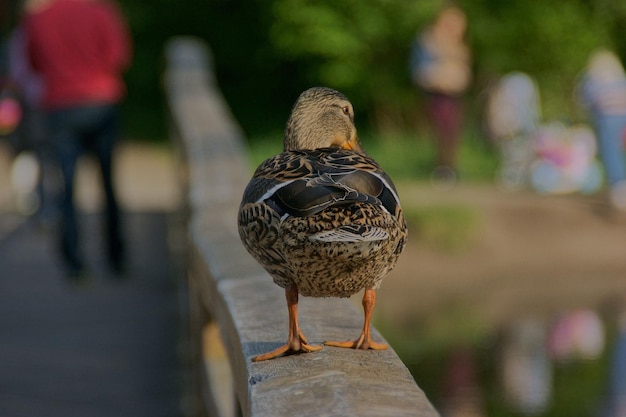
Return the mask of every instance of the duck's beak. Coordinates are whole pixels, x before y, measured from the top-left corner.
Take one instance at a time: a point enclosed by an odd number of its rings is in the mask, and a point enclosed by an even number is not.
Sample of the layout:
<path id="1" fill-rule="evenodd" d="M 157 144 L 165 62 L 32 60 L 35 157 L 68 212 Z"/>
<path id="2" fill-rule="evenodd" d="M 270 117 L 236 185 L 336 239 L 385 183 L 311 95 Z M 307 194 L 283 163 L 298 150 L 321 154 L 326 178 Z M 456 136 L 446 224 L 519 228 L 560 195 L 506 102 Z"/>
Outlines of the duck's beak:
<path id="1" fill-rule="evenodd" d="M 362 149 L 358 138 L 355 134 L 350 140 L 345 142 L 342 146 L 343 149 L 352 150 L 358 152 L 362 152 Z"/>

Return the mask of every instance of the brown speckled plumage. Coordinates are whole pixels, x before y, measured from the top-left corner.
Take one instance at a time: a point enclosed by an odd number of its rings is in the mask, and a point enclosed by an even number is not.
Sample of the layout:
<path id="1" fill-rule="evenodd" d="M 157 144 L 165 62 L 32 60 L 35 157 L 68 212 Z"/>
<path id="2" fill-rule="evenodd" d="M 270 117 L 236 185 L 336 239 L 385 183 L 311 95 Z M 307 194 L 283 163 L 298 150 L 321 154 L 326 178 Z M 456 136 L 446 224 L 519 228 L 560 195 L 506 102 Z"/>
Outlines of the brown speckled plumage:
<path id="1" fill-rule="evenodd" d="M 262 163 L 257 169 L 244 193 L 238 216 L 239 233 L 245 247 L 270 274 L 278 285 L 295 295 L 295 303 L 287 303 L 297 305 L 297 294 L 315 297 L 348 297 L 361 290 L 377 290 L 385 276 L 393 267 L 406 242 L 407 230 L 397 193 L 392 182 L 376 162 L 361 150 L 354 127 L 352 106 L 342 94 L 331 89 L 319 87 L 305 91 L 295 104 L 285 130 L 284 151 Z M 287 350 L 292 352 L 313 350 L 300 333 L 300 344 L 293 332 L 299 333 L 296 320 L 295 327 L 290 329 L 290 342 Z M 259 360 L 268 359 L 286 352 L 282 351 Z M 366 307 L 366 317 L 369 339 L 369 320 Z"/>
<path id="2" fill-rule="evenodd" d="M 406 229 L 402 212 L 393 195 L 382 180 L 391 182 L 371 158 L 353 151 L 334 149 L 281 153 L 262 164 L 256 172 L 244 196 L 239 216 L 239 231 L 245 246 L 270 274 L 278 285 L 284 288 L 294 282 L 300 294 L 315 297 L 348 297 L 365 288 L 377 289 L 386 273 L 392 268 L 405 243 Z M 309 184 L 317 181 L 325 185 L 324 180 L 319 181 L 321 172 L 335 175 L 334 191 L 338 194 L 337 201 L 323 199 L 323 203 L 333 203 L 315 213 L 305 216 L 288 215 L 281 221 L 284 209 L 272 200 L 273 195 L 266 196 L 267 190 L 298 180 L 305 181 Z M 388 212 L 376 195 L 361 196 L 358 190 L 348 189 L 340 181 L 349 174 L 368 176 L 381 186 L 379 192 L 386 191 L 393 202 L 390 206 L 393 212 Z M 360 230 L 345 235 L 345 239 L 327 242 L 314 238 L 317 233 L 349 226 L 359 226 Z M 374 228 L 386 232 L 386 239 L 370 240 L 361 236 Z"/>

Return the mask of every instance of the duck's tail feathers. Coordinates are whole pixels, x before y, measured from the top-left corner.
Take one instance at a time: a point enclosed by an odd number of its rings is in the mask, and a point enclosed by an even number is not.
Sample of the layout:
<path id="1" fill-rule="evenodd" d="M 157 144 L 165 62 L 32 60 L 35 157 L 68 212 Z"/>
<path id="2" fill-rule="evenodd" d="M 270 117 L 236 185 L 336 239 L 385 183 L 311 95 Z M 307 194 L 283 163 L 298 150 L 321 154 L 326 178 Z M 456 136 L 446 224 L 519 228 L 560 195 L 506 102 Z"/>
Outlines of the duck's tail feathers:
<path id="1" fill-rule="evenodd" d="M 388 232 L 381 228 L 367 225 L 346 225 L 330 230 L 319 232 L 308 237 L 311 241 L 329 242 L 369 242 L 385 240 L 389 238 Z"/>

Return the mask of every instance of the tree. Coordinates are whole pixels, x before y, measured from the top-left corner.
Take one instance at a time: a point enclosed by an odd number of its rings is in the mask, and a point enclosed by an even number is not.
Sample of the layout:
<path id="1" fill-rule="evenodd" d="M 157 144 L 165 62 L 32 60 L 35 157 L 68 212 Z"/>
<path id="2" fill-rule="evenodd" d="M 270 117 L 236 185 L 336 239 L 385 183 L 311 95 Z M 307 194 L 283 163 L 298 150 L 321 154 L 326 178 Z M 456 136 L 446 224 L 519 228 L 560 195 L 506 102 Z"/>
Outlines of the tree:
<path id="1" fill-rule="evenodd" d="M 416 30 L 434 16 L 441 2 L 436 0 L 428 0 L 417 2 L 378 0 L 357 1 L 351 0 L 341 2 L 296 0 L 276 0 L 273 6 L 274 24 L 271 28 L 270 41 L 284 59 L 300 63 L 299 68 L 304 79 L 312 83 L 319 83 L 342 90 L 354 101 L 358 109 L 362 109 L 371 114 L 376 126 L 381 129 L 397 127 L 403 120 L 412 95 L 407 66 L 409 49 Z"/>
<path id="2" fill-rule="evenodd" d="M 444 4 L 446 0 L 315 0 L 160 0 L 156 2 L 139 2 L 135 0 L 120 0 L 130 22 L 136 45 L 135 62 L 128 76 L 129 92 L 126 118 L 138 134 L 149 137 L 155 134 L 155 126 L 164 129 L 160 114 L 164 107 L 154 108 L 159 97 L 161 65 L 164 42 L 172 35 L 195 35 L 206 40 L 214 52 L 217 76 L 222 90 L 244 130 L 252 136 L 282 129 L 290 107 L 301 91 L 314 85 L 325 85 L 342 90 L 354 102 L 360 122 L 369 120 L 374 128 L 381 130 L 412 128 L 416 118 L 420 117 L 419 96 L 410 82 L 408 67 L 409 50 L 417 32 L 425 28 Z M 626 38 L 621 34 L 626 24 L 626 3 L 622 0 L 566 0 L 555 2 L 540 0 L 456 0 L 469 17 L 468 38 L 474 57 L 474 83 L 470 98 L 478 96 L 492 81 L 510 71 L 523 71 L 534 77 L 540 86 L 544 114 L 550 118 L 576 118 L 576 106 L 572 93 L 578 75 L 585 65 L 588 54 L 599 45 L 614 48 L 626 58 Z M 476 114 L 476 105 L 468 107 Z"/>

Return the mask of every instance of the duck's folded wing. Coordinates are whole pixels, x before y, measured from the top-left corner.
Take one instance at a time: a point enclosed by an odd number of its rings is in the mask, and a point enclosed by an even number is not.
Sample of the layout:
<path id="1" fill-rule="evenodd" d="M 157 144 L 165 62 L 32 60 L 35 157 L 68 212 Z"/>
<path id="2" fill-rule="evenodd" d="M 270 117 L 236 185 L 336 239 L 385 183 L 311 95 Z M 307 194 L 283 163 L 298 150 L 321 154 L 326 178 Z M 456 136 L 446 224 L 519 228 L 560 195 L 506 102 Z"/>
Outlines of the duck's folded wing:
<path id="1" fill-rule="evenodd" d="M 347 204 L 358 202 L 366 202 L 379 205 L 382 203 L 377 198 L 370 194 L 354 188 L 350 184 L 346 184 L 342 182 L 346 175 L 337 175 L 325 174 L 318 177 L 301 179 L 293 181 L 278 189 L 270 199 L 280 207 L 282 211 L 294 216 L 302 217 L 317 213 L 331 206 Z M 379 188 L 375 184 L 371 188 Z M 376 181 L 376 177 L 369 176 Z"/>
<path id="2" fill-rule="evenodd" d="M 317 213 L 331 206 L 360 202 L 367 202 L 378 205 L 382 204 L 390 213 L 396 213 L 399 203 L 393 184 L 373 160 L 365 155 L 347 151 L 326 149 L 327 150 L 285 152 L 267 160 L 258 167 L 244 194 L 242 204 L 264 202 L 276 210 L 280 215 L 307 216 Z"/>

